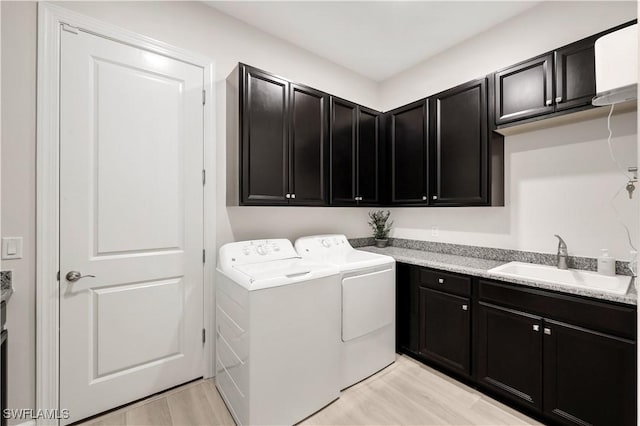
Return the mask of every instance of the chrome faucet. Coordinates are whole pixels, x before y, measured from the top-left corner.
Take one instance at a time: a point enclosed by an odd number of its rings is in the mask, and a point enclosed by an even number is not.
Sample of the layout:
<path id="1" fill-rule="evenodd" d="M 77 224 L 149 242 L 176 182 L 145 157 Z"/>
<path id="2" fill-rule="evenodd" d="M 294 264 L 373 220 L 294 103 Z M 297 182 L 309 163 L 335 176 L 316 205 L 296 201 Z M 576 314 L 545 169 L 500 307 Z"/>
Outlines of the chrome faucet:
<path id="1" fill-rule="evenodd" d="M 557 255 L 557 265 L 558 269 L 564 270 L 568 269 L 567 260 L 568 257 L 567 246 L 564 240 L 560 236 L 556 234 L 555 237 L 557 237 L 559 241 Z"/>

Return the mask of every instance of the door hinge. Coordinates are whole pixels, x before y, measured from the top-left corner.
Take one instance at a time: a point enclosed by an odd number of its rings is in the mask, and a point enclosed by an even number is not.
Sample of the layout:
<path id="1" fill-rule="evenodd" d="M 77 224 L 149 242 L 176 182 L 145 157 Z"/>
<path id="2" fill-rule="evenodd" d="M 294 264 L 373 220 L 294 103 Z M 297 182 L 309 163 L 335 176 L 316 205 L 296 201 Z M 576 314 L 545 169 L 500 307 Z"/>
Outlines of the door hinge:
<path id="1" fill-rule="evenodd" d="M 62 24 L 62 29 L 73 34 L 78 34 L 78 28 L 65 23 Z"/>
<path id="2" fill-rule="evenodd" d="M 202 184 L 205 185 L 206 183 L 206 170 L 202 170 Z"/>
<path id="3" fill-rule="evenodd" d="M 202 92 L 202 104 L 205 105 L 206 103 L 206 90 L 203 89 Z"/>
<path id="4" fill-rule="evenodd" d="M 202 259 L 203 265 L 206 261 L 206 251 L 204 248 L 202 251 Z"/>
<path id="5" fill-rule="evenodd" d="M 56 278 L 58 282 L 59 280 L 60 282 L 60 271 L 58 271 L 57 274 Z"/>
<path id="6" fill-rule="evenodd" d="M 202 343 L 205 343 L 206 341 L 206 331 L 203 327 L 202 332 Z"/>

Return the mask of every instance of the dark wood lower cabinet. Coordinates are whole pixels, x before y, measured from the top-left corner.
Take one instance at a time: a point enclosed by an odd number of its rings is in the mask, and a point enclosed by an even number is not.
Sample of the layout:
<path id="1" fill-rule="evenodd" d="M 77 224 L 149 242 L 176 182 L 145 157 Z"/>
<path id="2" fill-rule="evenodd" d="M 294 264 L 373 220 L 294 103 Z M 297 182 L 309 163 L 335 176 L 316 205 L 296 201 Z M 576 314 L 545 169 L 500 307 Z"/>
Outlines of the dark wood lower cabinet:
<path id="1" fill-rule="evenodd" d="M 636 342 L 583 328 L 550 320 L 544 320 L 544 412 L 555 420 L 565 424 L 586 425 L 636 425 Z"/>
<path id="2" fill-rule="evenodd" d="M 398 263 L 396 268 L 396 343 L 397 351 L 414 355 L 418 355 L 420 337 L 419 324 L 420 324 L 419 313 L 419 285 L 418 276 L 420 268 L 401 263 Z"/>
<path id="3" fill-rule="evenodd" d="M 540 317 L 480 302 L 478 306 L 478 331 L 477 376 L 480 383 L 505 397 L 539 410 L 542 409 L 542 321 Z"/>
<path id="4" fill-rule="evenodd" d="M 406 264 L 398 263 L 396 284 L 397 340 L 398 351 L 441 369 L 520 409 L 549 423 L 572 425 L 636 425 L 637 372 L 636 311 L 635 307 L 488 280 Z"/>
<path id="5" fill-rule="evenodd" d="M 420 323 L 419 353 L 437 362 L 466 375 L 470 374 L 470 299 L 445 293 L 420 286 L 420 301 L 419 305 Z"/>

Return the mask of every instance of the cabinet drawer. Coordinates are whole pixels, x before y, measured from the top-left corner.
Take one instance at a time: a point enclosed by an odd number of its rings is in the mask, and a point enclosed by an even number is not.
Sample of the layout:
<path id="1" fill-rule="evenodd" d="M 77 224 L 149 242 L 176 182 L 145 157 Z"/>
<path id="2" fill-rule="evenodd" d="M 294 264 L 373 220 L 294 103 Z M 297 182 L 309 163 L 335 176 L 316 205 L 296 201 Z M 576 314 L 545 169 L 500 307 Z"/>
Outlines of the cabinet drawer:
<path id="1" fill-rule="evenodd" d="M 471 292 L 471 278 L 466 276 L 456 274 L 421 268 L 419 272 L 419 281 L 420 285 L 435 289 L 441 291 L 464 296 L 470 296 Z"/>
<path id="2" fill-rule="evenodd" d="M 510 284 L 479 280 L 479 300 L 517 309 L 548 318 L 558 320 L 627 338 L 636 340 L 636 307 L 620 305 L 537 289 L 523 287 L 518 288 Z"/>

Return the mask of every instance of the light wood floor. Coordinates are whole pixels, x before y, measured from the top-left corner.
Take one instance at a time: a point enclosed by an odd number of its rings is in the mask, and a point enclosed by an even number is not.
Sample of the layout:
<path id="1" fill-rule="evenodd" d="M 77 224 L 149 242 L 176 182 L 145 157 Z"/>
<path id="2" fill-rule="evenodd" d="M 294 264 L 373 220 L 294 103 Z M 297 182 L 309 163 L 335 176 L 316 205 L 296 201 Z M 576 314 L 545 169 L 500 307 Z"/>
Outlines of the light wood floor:
<path id="1" fill-rule="evenodd" d="M 405 356 L 398 356 L 396 362 L 372 377 L 344 391 L 339 399 L 301 423 L 306 425 L 532 425 L 540 423 L 488 397 L 483 394 Z M 196 381 L 90 420 L 82 425 L 100 426 L 115 425 L 234 425 L 233 421 L 215 387 L 213 379 Z"/>

